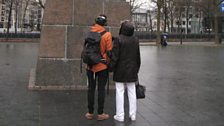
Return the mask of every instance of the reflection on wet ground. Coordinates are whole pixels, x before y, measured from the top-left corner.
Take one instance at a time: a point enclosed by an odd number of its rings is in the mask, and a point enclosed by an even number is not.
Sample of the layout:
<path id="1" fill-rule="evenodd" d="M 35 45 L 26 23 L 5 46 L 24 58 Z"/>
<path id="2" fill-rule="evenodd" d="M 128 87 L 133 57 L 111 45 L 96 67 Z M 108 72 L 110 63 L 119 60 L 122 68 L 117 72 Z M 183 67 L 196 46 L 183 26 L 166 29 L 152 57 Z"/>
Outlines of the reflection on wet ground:
<path id="1" fill-rule="evenodd" d="M 0 43 L 0 119 L 0 125 L 3 126 L 224 126 L 224 108 L 224 66 L 224 47 L 211 46 L 179 45 L 172 45 L 165 48 L 161 48 L 156 46 L 141 46 L 142 63 L 139 75 L 140 83 L 147 86 L 147 97 L 143 100 L 138 100 L 138 110 L 136 122 L 131 122 L 126 114 L 125 123 L 119 123 L 113 120 L 112 116 L 115 112 L 115 107 L 114 90 L 106 98 L 105 111 L 111 115 L 110 119 L 105 121 L 99 122 L 95 120 L 88 121 L 83 117 L 87 109 L 86 100 L 86 91 L 31 91 L 27 90 L 30 69 L 35 67 L 37 61 L 39 44 L 31 43 L 32 44 L 24 43 Z M 128 112 L 127 103 L 125 111 Z"/>

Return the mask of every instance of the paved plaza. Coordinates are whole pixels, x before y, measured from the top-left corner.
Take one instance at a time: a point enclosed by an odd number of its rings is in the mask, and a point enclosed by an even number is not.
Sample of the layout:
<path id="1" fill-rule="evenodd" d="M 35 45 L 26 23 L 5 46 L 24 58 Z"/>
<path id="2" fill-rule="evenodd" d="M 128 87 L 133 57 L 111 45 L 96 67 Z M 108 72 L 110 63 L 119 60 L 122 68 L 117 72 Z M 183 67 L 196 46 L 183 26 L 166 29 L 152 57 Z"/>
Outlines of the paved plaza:
<path id="1" fill-rule="evenodd" d="M 216 46 L 211 43 L 201 44 L 197 45 L 193 44 L 182 44 L 184 45 L 172 44 L 164 48 L 148 45 L 141 46 L 142 63 L 139 76 L 141 84 L 145 85 L 147 89 L 146 93 L 147 97 L 142 100 L 138 100 L 138 104 L 137 121 L 131 122 L 126 115 L 125 123 L 119 123 L 113 120 L 112 116 L 115 114 L 115 97 L 114 90 L 111 90 L 109 95 L 106 96 L 105 111 L 111 115 L 110 120 L 100 121 L 93 120 L 89 121 L 84 118 L 84 115 L 87 111 L 87 105 L 86 100 L 87 96 L 85 90 L 79 91 L 30 91 L 28 88 L 30 70 L 36 66 L 39 48 L 39 43 L 0 43 L 0 126 L 224 126 L 224 46 Z M 128 110 L 126 103 L 126 114 Z"/>

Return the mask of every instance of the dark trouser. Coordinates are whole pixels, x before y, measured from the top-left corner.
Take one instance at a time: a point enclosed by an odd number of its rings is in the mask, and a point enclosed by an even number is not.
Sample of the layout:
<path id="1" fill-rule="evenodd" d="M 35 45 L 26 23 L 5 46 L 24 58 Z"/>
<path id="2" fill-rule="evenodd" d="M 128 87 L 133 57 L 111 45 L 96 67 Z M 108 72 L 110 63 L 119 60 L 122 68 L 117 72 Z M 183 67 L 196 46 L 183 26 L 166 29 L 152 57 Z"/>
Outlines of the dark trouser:
<path id="1" fill-rule="evenodd" d="M 94 100 L 96 86 L 96 82 L 97 80 L 98 88 L 98 114 L 102 114 L 103 112 L 104 106 L 105 92 L 105 88 L 108 78 L 108 70 L 103 70 L 95 73 L 95 79 L 94 76 L 94 72 L 93 72 L 89 70 L 87 70 L 88 82 L 88 105 L 89 113 L 94 113 L 94 102 L 95 98 Z"/>

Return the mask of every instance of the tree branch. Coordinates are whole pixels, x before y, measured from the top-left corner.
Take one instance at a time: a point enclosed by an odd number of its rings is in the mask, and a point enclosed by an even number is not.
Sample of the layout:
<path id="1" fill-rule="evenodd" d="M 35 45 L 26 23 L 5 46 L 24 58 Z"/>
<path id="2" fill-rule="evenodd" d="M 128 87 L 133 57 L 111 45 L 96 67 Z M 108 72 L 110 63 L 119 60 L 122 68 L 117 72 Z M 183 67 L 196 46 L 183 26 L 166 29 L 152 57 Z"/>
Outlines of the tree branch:
<path id="1" fill-rule="evenodd" d="M 41 0 L 38 0 L 39 5 L 44 9 L 45 9 L 45 7 L 42 2 Z"/>
<path id="2" fill-rule="evenodd" d="M 217 7 L 218 6 L 223 2 L 224 2 L 224 0 L 222 0 L 218 3 Z"/>

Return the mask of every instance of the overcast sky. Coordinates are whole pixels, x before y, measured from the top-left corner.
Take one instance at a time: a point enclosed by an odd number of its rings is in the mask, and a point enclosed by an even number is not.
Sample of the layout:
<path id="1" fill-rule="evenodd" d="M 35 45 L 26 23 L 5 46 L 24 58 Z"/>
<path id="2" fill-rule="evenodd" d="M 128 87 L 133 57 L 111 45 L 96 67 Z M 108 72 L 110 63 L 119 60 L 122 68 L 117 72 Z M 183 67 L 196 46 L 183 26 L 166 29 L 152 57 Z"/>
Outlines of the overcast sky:
<path id="1" fill-rule="evenodd" d="M 144 3 L 145 2 L 144 6 L 140 7 L 143 8 L 147 8 L 148 9 L 150 7 L 155 6 L 151 3 L 149 2 L 152 0 L 138 0 L 139 3 Z"/>

